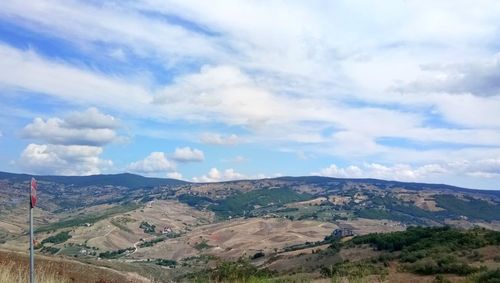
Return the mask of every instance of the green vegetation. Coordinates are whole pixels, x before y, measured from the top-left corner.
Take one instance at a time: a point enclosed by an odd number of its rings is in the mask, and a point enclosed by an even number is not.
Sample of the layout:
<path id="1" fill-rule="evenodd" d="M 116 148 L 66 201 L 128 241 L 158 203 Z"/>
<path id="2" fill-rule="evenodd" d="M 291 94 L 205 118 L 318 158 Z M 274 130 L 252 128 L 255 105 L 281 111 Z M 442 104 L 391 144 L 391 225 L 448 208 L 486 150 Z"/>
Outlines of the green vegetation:
<path id="1" fill-rule="evenodd" d="M 410 227 L 406 231 L 381 234 L 370 234 L 353 238 L 349 243 L 354 245 L 369 244 L 378 250 L 382 250 L 391 252 L 400 251 L 398 258 L 405 270 L 418 274 L 426 275 L 446 273 L 461 275 L 466 275 L 485 270 L 485 268 L 479 267 L 474 267 L 468 264 L 467 259 L 477 260 L 480 256 L 477 252 L 475 254 L 473 250 L 490 245 L 500 245 L 500 232 L 491 231 L 479 228 L 470 230 L 461 230 L 448 227 Z"/>
<path id="2" fill-rule="evenodd" d="M 213 203 L 213 202 L 210 198 L 199 196 L 192 195 L 188 194 L 182 194 L 177 197 L 177 199 L 181 202 L 197 208 L 204 207 L 208 205 Z"/>
<path id="3" fill-rule="evenodd" d="M 156 259 L 155 262 L 155 264 L 162 266 L 175 267 L 177 265 L 177 261 L 169 259 Z"/>
<path id="4" fill-rule="evenodd" d="M 105 259 L 114 259 L 118 258 L 122 256 L 126 253 L 130 251 L 132 251 L 135 249 L 132 247 L 129 248 L 116 250 L 117 251 L 108 251 L 101 253 L 99 253 L 99 257 Z"/>
<path id="5" fill-rule="evenodd" d="M 343 277 L 348 279 L 348 282 L 352 282 L 360 279 L 369 275 L 379 275 L 383 279 L 388 273 L 387 268 L 382 265 L 377 263 L 363 262 L 351 262 L 348 261 L 339 263 L 327 267 L 323 266 L 320 270 L 320 272 L 324 277 L 333 278 L 341 278 Z"/>
<path id="6" fill-rule="evenodd" d="M 212 247 L 213 246 L 208 245 L 207 241 L 205 240 L 204 240 L 200 242 L 195 244 L 194 247 L 196 249 L 199 251 L 206 249 L 208 249 Z"/>
<path id="7" fill-rule="evenodd" d="M 142 221 L 139 227 L 139 228 L 143 229 L 143 230 L 145 233 L 154 234 L 156 226 L 145 221 Z"/>
<path id="8" fill-rule="evenodd" d="M 442 212 L 433 212 L 422 209 L 412 204 L 403 202 L 391 196 L 379 197 L 381 196 L 375 196 L 370 198 L 373 206 L 378 207 L 384 207 L 386 210 L 375 209 L 361 210 L 357 212 L 358 216 L 377 219 L 382 219 L 381 217 L 387 217 L 383 219 L 387 219 L 409 223 L 418 224 L 420 225 L 425 223 L 424 219 L 440 220 L 444 217 Z"/>
<path id="9" fill-rule="evenodd" d="M 149 241 L 145 241 L 139 244 L 138 247 L 142 248 L 147 247 L 149 247 L 153 246 L 158 243 L 166 240 L 171 238 L 175 238 L 180 237 L 180 234 L 174 233 L 170 233 L 156 238 Z"/>
<path id="10" fill-rule="evenodd" d="M 113 215 L 123 213 L 139 208 L 140 206 L 139 204 L 129 203 L 128 204 L 118 205 L 108 209 L 102 211 L 97 213 L 88 213 L 84 215 L 80 215 L 76 217 L 69 218 L 37 228 L 35 233 L 40 233 L 55 230 L 69 227 L 73 227 L 82 225 L 86 223 L 94 223 L 101 220 L 105 219 Z"/>
<path id="11" fill-rule="evenodd" d="M 72 237 L 73 236 L 69 235 L 69 231 L 64 231 L 66 232 L 61 232 L 55 235 L 49 237 L 43 240 L 42 240 L 41 244 L 49 243 L 56 244 L 62 243 L 66 241 Z"/>
<path id="12" fill-rule="evenodd" d="M 50 254 L 55 254 L 55 253 L 59 252 L 60 249 L 55 247 L 49 247 L 43 246 L 40 251 L 41 253 Z"/>
<path id="13" fill-rule="evenodd" d="M 482 200 L 479 200 L 471 197 L 465 196 L 463 200 L 456 197 L 452 195 L 436 195 L 435 199 L 438 206 L 445 209 L 456 216 L 461 216 L 461 215 L 476 219 L 480 219 L 488 221 L 496 220 L 500 220 L 500 205 L 495 205 Z"/>
<path id="14" fill-rule="evenodd" d="M 251 264 L 248 260 L 241 259 L 235 262 L 221 262 L 216 268 L 188 275 L 189 282 L 238 282 L 242 283 L 259 282 L 280 282 L 277 280 L 272 280 L 273 273 L 265 269 L 259 269 Z"/>
<path id="15" fill-rule="evenodd" d="M 500 282 L 500 269 L 498 269 L 494 270 L 484 271 L 474 275 L 471 278 L 473 282 L 482 283 L 496 283 Z"/>
<path id="16" fill-rule="evenodd" d="M 379 250 L 398 251 L 404 250 L 402 256 L 404 255 L 404 252 L 415 251 L 420 251 L 432 249 L 439 249 L 449 251 L 455 251 L 463 249 L 474 249 L 490 245 L 496 245 L 500 244 L 500 232 L 491 231 L 483 229 L 460 230 L 446 226 L 444 227 L 410 227 L 405 231 L 386 233 L 377 233 L 354 237 L 351 241 L 354 244 L 370 244 Z"/>
<path id="17" fill-rule="evenodd" d="M 485 267 L 475 267 L 471 266 L 465 262 L 460 260 L 456 257 L 452 255 L 439 254 L 434 258 L 426 258 L 418 260 L 410 264 L 403 264 L 403 268 L 408 271 L 418 274 L 423 275 L 446 274 L 468 275 L 476 272 L 485 270 Z"/>
<path id="18" fill-rule="evenodd" d="M 209 208 L 220 216 L 226 217 L 229 216 L 243 216 L 253 210 L 257 207 L 261 207 L 273 205 L 282 205 L 288 203 L 307 200 L 312 198 L 312 196 L 308 194 L 300 194 L 293 190 L 288 188 L 276 188 L 274 189 L 260 189 L 251 191 L 244 193 L 238 193 L 223 200 L 218 202 L 218 204 L 209 206 Z"/>

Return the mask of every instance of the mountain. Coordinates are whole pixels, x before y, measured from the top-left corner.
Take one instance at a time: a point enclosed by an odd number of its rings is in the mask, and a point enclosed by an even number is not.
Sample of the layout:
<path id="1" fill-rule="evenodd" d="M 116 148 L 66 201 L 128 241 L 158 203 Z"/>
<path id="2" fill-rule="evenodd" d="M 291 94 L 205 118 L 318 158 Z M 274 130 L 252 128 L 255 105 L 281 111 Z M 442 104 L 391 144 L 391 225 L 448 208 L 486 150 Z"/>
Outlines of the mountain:
<path id="1" fill-rule="evenodd" d="M 40 181 L 52 182 L 67 185 L 71 185 L 76 187 L 95 186 L 106 186 L 104 185 L 119 186 L 131 188 L 149 187 L 165 185 L 181 185 L 188 182 L 174 179 L 146 177 L 130 173 L 112 174 L 106 174 L 83 176 L 62 176 L 40 175 L 16 174 L 14 173 L 0 172 L 0 179 L 1 179 L 19 182 L 27 181 L 33 177 Z"/>
<path id="2" fill-rule="evenodd" d="M 312 176 L 230 181 L 214 183 L 195 183 L 171 179 L 151 178 L 126 173 L 120 174 L 85 176 L 38 176 L 0 172 L 0 249 L 26 251 L 28 241 L 26 221 L 30 177 L 38 179 L 38 203 L 34 214 L 38 253 L 71 259 L 128 272 L 135 272 L 159 282 L 182 281 L 232 281 L 232 272 L 266 278 L 292 275 L 300 267 L 308 280 L 359 272 L 406 281 L 419 281 L 426 272 L 440 275 L 449 271 L 459 277 L 484 272 L 487 277 L 500 262 L 494 255 L 500 251 L 500 234 L 491 230 L 500 231 L 500 190 L 475 190 L 440 184 L 412 183 L 372 179 L 355 179 Z M 413 230 L 412 226 L 441 227 L 445 228 Z M 347 241 L 337 242 L 337 235 L 349 237 Z M 449 241 L 451 245 L 437 245 L 433 242 Z M 389 233 L 387 237 L 380 237 L 373 233 Z M 488 268 L 480 268 L 481 261 L 487 262 Z M 422 247 L 422 251 L 408 250 Z"/>

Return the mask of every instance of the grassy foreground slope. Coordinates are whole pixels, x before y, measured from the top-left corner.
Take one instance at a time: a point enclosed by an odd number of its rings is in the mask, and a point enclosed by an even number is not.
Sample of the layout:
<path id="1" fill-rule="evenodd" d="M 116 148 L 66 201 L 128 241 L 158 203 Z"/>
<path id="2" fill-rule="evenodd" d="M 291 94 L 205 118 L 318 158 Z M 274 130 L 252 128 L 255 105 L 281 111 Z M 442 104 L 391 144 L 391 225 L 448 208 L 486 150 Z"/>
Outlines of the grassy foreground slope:
<path id="1" fill-rule="evenodd" d="M 136 274 L 128 274 L 105 268 L 65 259 L 59 258 L 36 255 L 35 259 L 36 275 L 36 283 L 52 283 L 81 282 L 92 283 L 96 282 L 103 283 L 143 283 L 150 282 L 149 280 Z M 7 282 L 11 283 L 20 282 L 28 282 L 29 264 L 28 254 L 3 250 L 0 250 L 0 282 Z"/>

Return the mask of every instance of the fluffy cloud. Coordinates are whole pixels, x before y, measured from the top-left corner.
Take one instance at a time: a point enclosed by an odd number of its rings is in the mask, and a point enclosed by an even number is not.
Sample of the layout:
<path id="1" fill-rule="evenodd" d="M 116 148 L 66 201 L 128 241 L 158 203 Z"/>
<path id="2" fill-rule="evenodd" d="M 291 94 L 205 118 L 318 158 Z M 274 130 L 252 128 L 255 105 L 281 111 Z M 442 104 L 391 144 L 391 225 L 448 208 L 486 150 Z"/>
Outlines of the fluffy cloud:
<path id="1" fill-rule="evenodd" d="M 242 174 L 237 172 L 233 169 L 227 169 L 222 172 L 220 171 L 216 168 L 211 168 L 207 175 L 203 175 L 200 177 L 195 177 L 194 176 L 193 181 L 198 182 L 216 182 L 234 180 L 243 179 L 247 178 Z"/>
<path id="2" fill-rule="evenodd" d="M 139 161 L 133 162 L 128 166 L 128 170 L 139 173 L 150 174 L 166 173 L 175 169 L 175 164 L 168 160 L 164 152 L 153 152 L 144 159 Z"/>
<path id="3" fill-rule="evenodd" d="M 363 176 L 363 172 L 359 167 L 352 165 L 349 166 L 345 168 L 340 168 L 336 165 L 335 164 L 331 164 L 331 165 L 327 167 L 322 169 L 317 173 L 311 173 L 314 175 L 326 176 L 342 178 L 358 178 Z"/>
<path id="4" fill-rule="evenodd" d="M 20 158 L 16 163 L 22 168 L 30 172 L 45 174 L 80 175 L 99 174 L 103 169 L 107 169 L 112 166 L 112 162 L 108 160 L 104 160 L 99 157 L 103 151 L 102 146 L 107 144 L 117 139 L 116 129 L 118 126 L 118 122 L 114 117 L 101 113 L 95 108 L 90 108 L 82 112 L 74 112 L 63 119 L 56 117 L 45 120 L 41 118 L 35 118 L 32 123 L 25 126 L 21 134 L 22 138 L 32 139 L 46 144 L 37 144 L 33 143 L 28 145 L 21 154 Z"/>
<path id="5" fill-rule="evenodd" d="M 201 142 L 208 144 L 221 145 L 233 145 L 237 144 L 241 142 L 241 138 L 234 134 L 228 135 L 227 136 L 219 134 L 213 133 L 205 133 L 200 138 Z"/>
<path id="6" fill-rule="evenodd" d="M 25 3 L 7 0 L 2 3 L 0 15 L 7 23 L 42 36 L 62 39 L 76 47 L 74 58 L 70 55 L 43 58 L 33 50 L 21 50 L 0 43 L 0 87 L 12 93 L 19 91 L 47 95 L 73 104 L 98 105 L 129 115 L 131 119 L 153 119 L 157 122 L 199 123 L 206 125 L 245 132 L 245 140 L 274 148 L 287 148 L 289 152 L 347 157 L 353 163 L 365 160 L 389 164 L 413 163 L 409 169 L 399 165 L 359 167 L 370 172 L 392 172 L 403 177 L 419 176 L 424 173 L 410 173 L 426 162 L 442 164 L 456 162 L 462 153 L 467 160 L 482 160 L 499 152 L 500 107 L 498 50 L 491 43 L 498 40 L 500 6 L 496 1 L 488 0 L 472 3 L 465 1 L 444 1 L 431 5 L 418 1 L 389 0 L 383 4 L 363 1 L 338 1 L 315 4 L 303 2 L 266 2 L 230 1 L 220 5 L 195 1 L 125 1 L 102 5 L 87 1 L 41 1 Z M 70 118 L 33 121 L 33 138 L 44 142 L 65 145 L 104 145 L 114 139 L 115 125 L 101 115 L 88 111 L 84 117 L 93 117 L 90 122 L 77 123 Z M 223 145 L 240 143 L 240 136 L 220 133 L 201 136 L 202 143 Z M 495 174 L 486 164 L 476 171 L 475 175 Z M 118 59 L 102 68 L 102 55 Z M 330 168 L 334 174 L 345 174 L 348 168 Z M 90 60 L 82 65 L 80 53 Z M 66 123 L 73 123 L 72 131 L 67 129 Z M 149 62 L 159 62 L 152 70 Z M 383 140 L 400 140 L 391 144 Z"/>
<path id="7" fill-rule="evenodd" d="M 448 172 L 442 165 L 436 164 L 429 164 L 421 166 L 413 167 L 409 165 L 405 164 L 396 164 L 392 166 L 387 166 L 380 164 L 374 163 L 365 165 L 366 174 L 371 177 L 376 178 L 382 179 L 405 180 L 424 180 L 434 174 L 442 174 Z"/>
<path id="8" fill-rule="evenodd" d="M 88 110 L 80 113 L 74 113 L 65 119 L 55 117 L 45 120 L 41 118 L 35 118 L 33 122 L 24 127 L 22 133 L 22 137 L 30 139 L 34 139 L 52 144 L 73 145 L 81 145 L 100 146 L 114 141 L 117 137 L 116 131 L 117 123 L 114 117 L 101 113 L 95 108 L 89 108 Z"/>
<path id="9" fill-rule="evenodd" d="M 82 175 L 99 174 L 102 168 L 108 168 L 114 164 L 109 160 L 100 159 L 99 156 L 102 152 L 101 147 L 74 145 L 47 145 L 29 144 L 22 153 L 18 163 L 20 167 L 29 172 L 40 174 Z"/>
<path id="10" fill-rule="evenodd" d="M 322 169 L 318 172 L 312 173 L 314 175 L 326 176 L 344 178 L 372 178 L 407 181 L 423 181 L 438 177 L 462 176 L 467 175 L 472 177 L 485 178 L 491 178 L 500 176 L 500 158 L 489 158 L 487 159 L 481 159 L 472 161 L 464 160 L 449 162 L 427 164 L 418 166 L 412 166 L 408 164 L 397 164 L 390 166 L 377 163 L 365 163 L 360 167 L 353 165 L 345 167 L 339 167 L 334 164 Z"/>
<path id="11" fill-rule="evenodd" d="M 448 172 L 442 165 L 436 164 L 430 164 L 422 166 L 414 167 L 407 164 L 396 164 L 392 166 L 388 166 L 376 163 L 365 163 L 361 168 L 357 166 L 351 165 L 345 168 L 339 167 L 333 164 L 326 168 L 321 169 L 319 172 L 312 174 L 317 175 L 344 178 L 373 178 L 393 180 L 410 181 L 421 180 L 434 174 L 443 174 Z"/>
<path id="12" fill-rule="evenodd" d="M 172 155 L 172 159 L 179 162 L 196 162 L 203 161 L 204 159 L 204 152 L 198 149 L 193 149 L 189 147 L 184 147 L 182 148 L 176 148 L 173 154 Z"/>
<path id="13" fill-rule="evenodd" d="M 95 107 L 92 107 L 82 112 L 74 112 L 64 119 L 68 126 L 79 128 L 102 129 L 114 129 L 118 128 L 119 124 L 116 118 L 110 115 L 102 113 Z"/>
<path id="14" fill-rule="evenodd" d="M 180 180 L 184 179 L 183 178 L 182 174 L 176 171 L 172 172 L 167 173 L 167 177 L 170 178 Z"/>
<path id="15" fill-rule="evenodd" d="M 463 174 L 470 176 L 484 178 L 492 178 L 500 176 L 500 157 L 495 158 L 490 158 L 472 161 L 464 160 L 452 162 L 448 164 L 450 168 L 458 173 Z"/>

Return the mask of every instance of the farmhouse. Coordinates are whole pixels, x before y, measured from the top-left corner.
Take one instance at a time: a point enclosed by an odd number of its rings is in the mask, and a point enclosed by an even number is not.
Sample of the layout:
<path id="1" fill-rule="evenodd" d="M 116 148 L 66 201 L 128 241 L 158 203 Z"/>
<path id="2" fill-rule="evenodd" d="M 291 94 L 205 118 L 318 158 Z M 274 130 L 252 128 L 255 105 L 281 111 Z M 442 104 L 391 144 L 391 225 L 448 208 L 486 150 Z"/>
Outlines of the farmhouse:
<path id="1" fill-rule="evenodd" d="M 343 228 L 339 228 L 341 229 L 336 229 L 332 232 L 332 236 L 336 238 L 340 238 L 352 236 L 354 235 L 353 231 L 351 229 Z"/>

